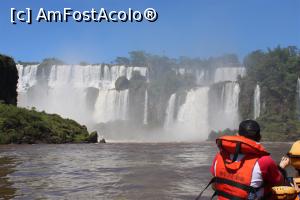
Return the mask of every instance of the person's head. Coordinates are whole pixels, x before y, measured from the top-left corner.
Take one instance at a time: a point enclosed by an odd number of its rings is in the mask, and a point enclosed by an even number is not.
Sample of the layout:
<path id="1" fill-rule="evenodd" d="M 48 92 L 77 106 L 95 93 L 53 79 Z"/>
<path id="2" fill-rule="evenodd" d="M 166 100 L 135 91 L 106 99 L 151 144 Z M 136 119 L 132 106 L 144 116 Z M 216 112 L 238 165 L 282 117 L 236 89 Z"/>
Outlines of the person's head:
<path id="1" fill-rule="evenodd" d="M 245 137 L 253 140 L 257 142 L 259 142 L 261 138 L 260 131 L 260 127 L 258 123 L 256 121 L 252 120 L 244 120 L 246 121 L 242 121 L 239 126 L 239 132 L 238 134 Z"/>

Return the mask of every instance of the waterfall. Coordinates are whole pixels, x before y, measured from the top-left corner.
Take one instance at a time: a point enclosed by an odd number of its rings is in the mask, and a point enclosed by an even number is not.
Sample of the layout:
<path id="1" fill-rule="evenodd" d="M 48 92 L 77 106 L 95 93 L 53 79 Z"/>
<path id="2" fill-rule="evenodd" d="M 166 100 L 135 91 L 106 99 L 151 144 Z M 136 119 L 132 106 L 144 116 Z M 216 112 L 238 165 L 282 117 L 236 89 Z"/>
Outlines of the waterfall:
<path id="1" fill-rule="evenodd" d="M 19 75 L 18 90 L 18 106 L 25 107 L 34 107 L 40 111 L 44 110 L 49 113 L 56 113 L 65 117 L 74 119 L 82 123 L 87 124 L 111 121 L 116 120 L 124 120 L 128 119 L 128 90 L 119 92 L 114 89 L 116 80 L 121 76 L 125 76 L 130 79 L 134 71 L 139 71 L 141 75 L 146 76 L 147 74 L 147 68 L 143 67 L 130 67 L 115 65 L 116 66 L 102 65 L 89 65 L 85 66 L 77 65 L 58 65 L 48 66 L 48 71 L 44 78 L 44 84 L 40 84 L 39 81 L 37 72 L 39 67 L 38 65 L 29 65 L 25 66 L 21 65 L 17 65 Z M 86 90 L 89 88 L 94 88 L 100 91 L 97 98 L 95 95 L 95 109 L 93 114 L 89 113 L 87 108 Z"/>
<path id="2" fill-rule="evenodd" d="M 143 124 L 146 125 L 148 124 L 148 92 L 146 89 L 145 94 L 144 109 L 144 117 Z"/>
<path id="3" fill-rule="evenodd" d="M 209 101 L 208 97 L 209 87 L 201 87 L 196 89 L 190 90 L 187 95 L 185 103 L 180 107 L 178 114 L 177 120 L 175 125 L 177 132 L 181 134 L 178 138 L 179 139 L 187 140 L 200 139 L 204 140 L 207 139 L 209 133 L 208 112 L 208 105 Z"/>
<path id="4" fill-rule="evenodd" d="M 188 91 L 184 104 L 179 108 L 177 118 L 174 119 L 175 102 L 176 94 L 171 95 L 166 111 L 166 116 L 164 125 L 164 129 L 170 132 L 179 132 L 183 135 L 175 135 L 175 138 L 182 140 L 197 139 L 203 140 L 207 139 L 209 132 L 213 130 L 237 129 L 240 120 L 239 113 L 239 101 L 240 87 L 237 82 L 225 82 L 221 89 L 213 90 L 211 86 L 205 87 L 201 87 Z M 211 91 L 215 95 L 209 95 Z"/>
<path id="5" fill-rule="evenodd" d="M 257 119 L 260 115 L 260 108 L 261 110 L 260 101 L 260 87 L 257 83 L 254 93 L 254 119 Z"/>
<path id="6" fill-rule="evenodd" d="M 300 77 L 298 77 L 297 84 L 297 95 L 298 93 L 297 97 L 297 101 L 298 111 L 298 116 L 300 120 Z"/>
<path id="7" fill-rule="evenodd" d="M 25 67 L 22 65 L 17 64 L 17 68 L 19 77 L 18 84 L 18 90 L 19 92 L 26 91 L 26 90 L 34 85 L 35 85 L 36 81 L 37 69 L 38 65 L 29 65 Z"/>
<path id="8" fill-rule="evenodd" d="M 204 70 L 197 70 L 195 74 L 196 74 L 196 83 L 199 85 L 203 83 L 205 81 L 206 75 Z"/>
<path id="9" fill-rule="evenodd" d="M 236 82 L 228 82 L 230 83 L 226 83 L 224 87 L 224 94 L 223 92 L 224 97 L 223 99 L 224 103 L 224 107 L 225 113 L 230 113 L 237 112 L 238 110 L 238 102 L 239 98 L 240 88 L 239 84 Z"/>
<path id="10" fill-rule="evenodd" d="M 94 118 L 97 123 L 101 122 L 105 123 L 106 122 L 117 120 L 124 120 L 128 119 L 128 90 L 121 91 L 119 92 L 115 90 L 100 90 L 99 95 L 96 102 Z"/>
<path id="11" fill-rule="evenodd" d="M 179 75 L 191 74 L 195 75 L 197 85 L 208 85 L 212 83 L 216 83 L 226 81 L 237 81 L 237 80 L 239 76 L 243 77 L 246 73 L 246 69 L 243 67 L 217 67 L 212 74 L 211 69 L 199 68 L 201 69 L 188 69 L 182 68 L 176 69 L 176 74 Z"/>
<path id="12" fill-rule="evenodd" d="M 187 69 L 181 68 L 177 69 L 177 74 L 181 74 L 181 75 L 189 73 L 195 75 L 197 84 L 201 87 L 189 91 L 186 97 L 185 103 L 178 110 L 176 119 L 174 119 L 174 112 L 176 112 L 175 103 L 175 93 L 170 97 L 166 111 L 166 115 L 164 125 L 165 130 L 176 132 L 182 132 L 183 135 L 174 137 L 181 139 L 189 139 L 193 138 L 202 139 L 206 139 L 210 131 L 214 130 L 218 131 L 220 130 L 231 129 L 233 130 L 238 128 L 240 118 L 239 113 L 239 101 L 240 87 L 237 81 L 239 76 L 243 77 L 245 75 L 246 71 L 244 67 L 220 67 L 212 71 L 205 69 Z M 203 87 L 204 84 L 207 87 Z"/>
<path id="13" fill-rule="evenodd" d="M 239 75 L 240 76 L 244 76 L 246 71 L 244 67 L 219 67 L 221 68 L 217 68 L 214 75 L 214 83 L 225 81 L 236 81 Z"/>
<path id="14" fill-rule="evenodd" d="M 166 111 L 166 115 L 164 123 L 164 128 L 167 129 L 171 128 L 174 123 L 174 119 L 175 107 L 176 93 L 175 93 L 171 95 L 169 99 Z"/>
<path id="15" fill-rule="evenodd" d="M 224 125 L 217 128 L 222 129 L 224 129 L 228 128 L 232 129 L 236 129 L 238 125 L 239 121 L 239 114 L 238 109 L 239 99 L 240 87 L 238 83 L 236 82 L 227 82 L 223 87 L 222 97 L 223 109 L 223 115 L 224 113 L 223 120 Z"/>
<path id="16" fill-rule="evenodd" d="M 119 120 L 130 120 L 131 112 L 129 112 L 129 89 L 121 91 L 115 90 L 115 82 L 119 77 L 124 76 L 129 80 L 136 70 L 149 81 L 148 69 L 144 67 L 133 67 L 114 65 L 56 65 L 50 66 L 28 65 L 26 66 L 17 64 L 19 76 L 18 89 L 18 106 L 25 107 L 34 107 L 40 111 L 44 110 L 49 113 L 56 113 L 65 117 L 70 118 L 87 125 L 91 125 Z M 238 102 L 240 89 L 239 85 L 236 81 L 238 76 L 243 76 L 245 72 L 244 67 L 221 67 L 214 70 L 203 68 L 177 68 L 177 73 L 182 75 L 189 74 L 195 75 L 197 87 L 193 89 L 188 90 L 184 99 L 181 95 L 175 93 L 170 96 L 165 113 L 164 124 L 164 128 L 172 139 L 185 140 L 189 140 L 200 139 L 205 140 L 211 130 L 236 129 L 239 121 L 238 106 Z M 148 124 L 150 93 L 147 89 L 137 104 L 139 113 L 138 117 L 143 118 L 141 123 Z M 260 108 L 260 90 L 258 84 L 255 93 L 254 102 L 255 118 L 259 116 Z M 159 113 L 158 120 L 160 120 L 163 113 Z M 298 79 L 298 91 L 300 87 Z"/>

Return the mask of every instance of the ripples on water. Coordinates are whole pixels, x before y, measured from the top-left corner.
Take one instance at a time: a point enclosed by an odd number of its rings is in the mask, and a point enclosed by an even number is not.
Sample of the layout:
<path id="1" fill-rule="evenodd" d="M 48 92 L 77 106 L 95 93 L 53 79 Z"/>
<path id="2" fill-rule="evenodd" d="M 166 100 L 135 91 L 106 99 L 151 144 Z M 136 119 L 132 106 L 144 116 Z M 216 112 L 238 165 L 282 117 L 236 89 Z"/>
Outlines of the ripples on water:
<path id="1" fill-rule="evenodd" d="M 209 167 L 217 150 L 214 143 L 208 143 L 188 144 L 183 143 L 161 144 L 141 144 L 137 143 L 127 144 L 122 143 L 108 144 L 79 144 L 57 145 L 14 145 L 0 146 L 0 198 L 5 199 L 103 199 L 121 200 L 150 199 L 156 200 L 173 199 L 194 199 L 205 185 L 209 182 L 210 178 Z M 282 155 L 288 151 L 290 144 L 286 143 L 265 144 L 273 154 L 277 161 Z M 206 196 L 210 195 L 212 191 L 208 190 Z"/>

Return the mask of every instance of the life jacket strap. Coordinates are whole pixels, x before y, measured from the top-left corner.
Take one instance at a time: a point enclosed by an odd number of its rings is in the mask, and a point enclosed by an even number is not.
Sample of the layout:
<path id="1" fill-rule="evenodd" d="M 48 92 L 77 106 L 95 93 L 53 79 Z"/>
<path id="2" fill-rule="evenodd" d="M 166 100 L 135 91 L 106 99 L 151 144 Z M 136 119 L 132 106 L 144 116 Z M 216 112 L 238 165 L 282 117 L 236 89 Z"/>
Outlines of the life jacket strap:
<path id="1" fill-rule="evenodd" d="M 261 187 L 257 188 L 240 183 L 230 180 L 222 178 L 217 177 L 213 177 L 207 185 L 200 193 L 195 200 L 199 200 L 206 189 L 213 183 L 220 183 L 230 185 L 243 190 L 249 193 L 252 192 L 256 193 Z M 223 191 L 216 190 L 212 197 L 212 198 L 217 195 L 223 196 L 226 198 L 234 200 L 238 200 L 243 199 L 225 192 Z M 228 197 L 229 195 L 230 197 L 230 198 Z"/>
<path id="2" fill-rule="evenodd" d="M 220 196 L 224 197 L 231 200 L 245 200 L 245 198 L 241 198 L 225 192 L 223 191 L 215 191 L 215 192 L 212 198 L 217 195 Z"/>
<path id="3" fill-rule="evenodd" d="M 241 142 L 236 142 L 235 152 L 233 156 L 233 158 L 229 163 L 227 160 L 223 161 L 227 164 L 230 164 L 237 161 L 238 156 L 241 151 Z"/>
<path id="4" fill-rule="evenodd" d="M 235 150 L 234 156 L 232 160 L 232 162 L 238 161 L 237 160 L 237 159 L 241 149 L 241 142 L 237 142 Z"/>
<path id="5" fill-rule="evenodd" d="M 258 192 L 256 191 L 260 188 L 255 188 L 251 186 L 250 186 L 240 183 L 227 179 L 216 177 L 215 176 L 214 182 L 217 183 L 225 184 L 230 185 L 243 190 L 247 192 Z"/>
<path id="6" fill-rule="evenodd" d="M 204 192 L 211 184 L 215 182 L 216 177 L 213 177 L 207 185 L 200 193 L 196 198 L 195 200 L 199 200 Z"/>

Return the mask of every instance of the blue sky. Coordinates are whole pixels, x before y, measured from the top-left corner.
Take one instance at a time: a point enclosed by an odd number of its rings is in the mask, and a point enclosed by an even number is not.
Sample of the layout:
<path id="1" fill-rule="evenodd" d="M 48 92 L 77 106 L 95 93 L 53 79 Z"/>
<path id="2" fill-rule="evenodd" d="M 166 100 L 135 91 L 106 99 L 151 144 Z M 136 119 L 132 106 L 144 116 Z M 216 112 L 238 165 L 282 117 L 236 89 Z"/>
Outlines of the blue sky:
<path id="1" fill-rule="evenodd" d="M 241 59 L 252 50 L 272 48 L 278 45 L 284 46 L 293 45 L 300 47 L 300 1 L 296 0 L 204 0 L 96 0 L 53 0 L 49 1 L 33 0 L 22 1 L 18 0 L 1 0 L 0 13 L 0 53 L 12 56 L 17 60 L 28 61 L 39 61 L 48 57 L 56 57 L 71 63 L 82 61 L 94 62 L 110 62 L 117 56 L 127 56 L 128 51 L 137 50 L 143 50 L 150 53 L 164 55 L 172 57 L 186 56 L 206 58 L 210 56 L 216 56 L 228 53 L 236 53 Z M 75 10 L 88 10 L 92 8 L 99 9 L 103 7 L 109 10 L 126 10 L 130 8 L 142 11 L 149 7 L 155 8 L 159 15 L 158 20 L 154 23 L 145 22 L 141 23 L 35 23 L 31 25 L 21 24 L 14 25 L 10 23 L 10 11 L 12 7 L 19 9 L 32 8 L 35 14 L 41 6 L 47 10 L 61 10 L 65 7 L 69 7 Z"/>

